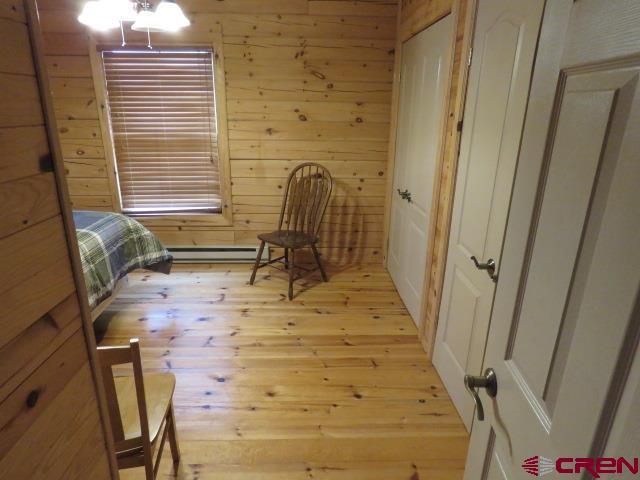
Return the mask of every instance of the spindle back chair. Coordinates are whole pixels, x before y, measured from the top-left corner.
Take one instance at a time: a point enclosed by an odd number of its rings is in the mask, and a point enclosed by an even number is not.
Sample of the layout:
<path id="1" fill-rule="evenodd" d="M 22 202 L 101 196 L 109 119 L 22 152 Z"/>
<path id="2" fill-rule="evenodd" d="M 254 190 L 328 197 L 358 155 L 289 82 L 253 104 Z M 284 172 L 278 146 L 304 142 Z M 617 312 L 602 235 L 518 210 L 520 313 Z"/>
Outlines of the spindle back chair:
<path id="1" fill-rule="evenodd" d="M 102 370 L 110 422 L 113 433 L 118 468 L 123 469 L 144 466 L 146 480 L 154 480 L 157 474 L 165 441 L 168 436 L 174 465 L 179 464 L 180 456 L 172 399 L 175 387 L 175 377 L 170 373 L 155 373 L 143 375 L 142 365 L 138 338 L 133 338 L 129 345 L 98 347 L 98 358 Z M 133 376 L 114 376 L 112 367 L 130 363 L 133 367 Z"/>
<path id="2" fill-rule="evenodd" d="M 300 266 L 295 264 L 295 251 L 310 246 L 324 282 L 329 280 L 321 263 L 319 253 L 316 245 L 319 239 L 318 234 L 331 194 L 333 186 L 333 180 L 328 170 L 318 163 L 306 162 L 295 167 L 291 172 L 288 178 L 281 209 L 277 230 L 272 232 L 258 235 L 261 242 L 259 250 L 250 280 L 250 285 L 254 284 L 256 273 L 259 268 L 279 262 L 283 263 L 289 274 L 289 282 L 288 299 L 293 299 L 293 282 L 296 268 L 304 269 Z M 284 248 L 284 255 L 264 263 L 260 262 L 266 243 Z"/>

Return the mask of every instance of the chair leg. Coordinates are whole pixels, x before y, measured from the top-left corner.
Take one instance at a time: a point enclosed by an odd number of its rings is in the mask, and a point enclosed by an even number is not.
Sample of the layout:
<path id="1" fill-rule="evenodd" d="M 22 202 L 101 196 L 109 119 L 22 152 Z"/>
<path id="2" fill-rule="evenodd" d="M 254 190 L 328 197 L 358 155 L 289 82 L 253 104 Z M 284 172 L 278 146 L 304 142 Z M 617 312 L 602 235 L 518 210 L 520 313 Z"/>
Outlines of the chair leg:
<path id="1" fill-rule="evenodd" d="M 154 457 L 152 452 L 151 445 L 148 440 L 142 439 L 142 456 L 145 473 L 145 480 L 155 480 L 156 476 L 156 465 L 154 465 Z M 159 455 L 160 457 L 163 451 L 160 448 Z"/>
<path id="2" fill-rule="evenodd" d="M 172 402 L 169 411 L 168 418 L 168 422 L 167 426 L 169 429 L 168 433 L 170 446 L 174 467 L 177 467 L 180 461 L 180 452 L 177 435 L 177 431 L 174 412 L 173 404 Z"/>
<path id="3" fill-rule="evenodd" d="M 145 461 L 144 465 L 145 469 L 145 480 L 155 480 L 155 473 L 153 464 L 153 460 L 150 455 L 147 459 L 145 456 Z"/>
<path id="4" fill-rule="evenodd" d="M 291 263 L 289 266 L 289 280 L 288 295 L 288 299 L 291 300 L 293 299 L 293 282 L 294 278 L 295 262 L 295 249 L 291 249 Z"/>
<path id="5" fill-rule="evenodd" d="M 265 241 L 261 241 L 261 242 L 252 273 L 249 284 L 252 285 L 254 284 L 256 274 L 260 264 L 261 260 L 261 259 L 265 245 Z"/>
<path id="6" fill-rule="evenodd" d="M 321 263 L 320 257 L 319 253 L 315 244 L 312 244 L 311 247 L 315 259 L 319 269 L 321 273 L 322 278 L 324 282 L 328 282 L 328 278 L 324 269 Z"/>
<path id="7" fill-rule="evenodd" d="M 285 264 L 284 268 L 287 269 L 289 268 L 289 250 L 290 249 L 286 248 L 284 250 L 284 258 Z"/>

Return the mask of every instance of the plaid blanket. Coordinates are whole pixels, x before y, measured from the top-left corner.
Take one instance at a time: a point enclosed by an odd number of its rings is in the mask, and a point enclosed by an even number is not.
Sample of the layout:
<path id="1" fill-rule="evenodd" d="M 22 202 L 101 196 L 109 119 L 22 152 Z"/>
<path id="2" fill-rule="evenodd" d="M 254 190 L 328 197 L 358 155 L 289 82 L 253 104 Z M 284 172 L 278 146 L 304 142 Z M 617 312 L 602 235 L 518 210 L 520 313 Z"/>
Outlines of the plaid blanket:
<path id="1" fill-rule="evenodd" d="M 172 264 L 172 257 L 156 237 L 147 229 L 138 222 L 126 216 L 114 213 L 91 211 L 74 211 L 73 215 L 76 228 L 84 276 L 89 299 L 89 304 L 92 309 L 110 296 L 118 280 L 137 268 L 143 268 L 168 274 Z"/>

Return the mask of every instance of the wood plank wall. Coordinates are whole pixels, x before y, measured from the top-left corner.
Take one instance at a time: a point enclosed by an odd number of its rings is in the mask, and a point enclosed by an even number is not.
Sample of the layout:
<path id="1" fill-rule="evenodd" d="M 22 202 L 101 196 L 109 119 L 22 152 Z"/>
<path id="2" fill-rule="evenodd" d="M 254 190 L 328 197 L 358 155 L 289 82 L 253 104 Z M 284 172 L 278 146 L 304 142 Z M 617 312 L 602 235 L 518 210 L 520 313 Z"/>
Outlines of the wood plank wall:
<path id="1" fill-rule="evenodd" d="M 41 44 L 33 1 L 1 0 L 0 5 L 0 204 L 0 375 L 0 479 L 58 480 L 116 479 L 117 471 L 101 410 L 101 379 L 95 370 L 94 341 L 78 255 L 75 235 L 69 237 L 67 229 L 69 215 L 63 183 L 60 177 L 61 163 L 56 146 L 48 136 L 50 125 L 49 104 L 41 93 L 43 89 Z"/>
<path id="2" fill-rule="evenodd" d="M 399 16 L 398 38 L 400 42 L 404 42 L 417 33 L 423 30 L 445 16 L 452 12 L 453 6 L 455 0 L 401 0 Z"/>
<path id="3" fill-rule="evenodd" d="M 377 262 L 381 260 L 394 44 L 396 33 L 396 0 L 183 0 L 179 2 L 194 22 L 192 28 L 220 27 L 223 35 L 232 185 L 233 227 L 188 223 L 151 228 L 168 244 L 256 244 L 256 232 L 274 229 L 286 175 L 293 165 L 302 161 L 317 161 L 326 165 L 337 179 L 337 190 L 324 225 L 321 252 L 333 263 Z M 52 88 L 74 208 L 114 210 L 98 119 L 97 102 L 91 78 L 87 34 L 76 19 L 82 0 L 39 0 L 39 6 L 45 35 Z"/>

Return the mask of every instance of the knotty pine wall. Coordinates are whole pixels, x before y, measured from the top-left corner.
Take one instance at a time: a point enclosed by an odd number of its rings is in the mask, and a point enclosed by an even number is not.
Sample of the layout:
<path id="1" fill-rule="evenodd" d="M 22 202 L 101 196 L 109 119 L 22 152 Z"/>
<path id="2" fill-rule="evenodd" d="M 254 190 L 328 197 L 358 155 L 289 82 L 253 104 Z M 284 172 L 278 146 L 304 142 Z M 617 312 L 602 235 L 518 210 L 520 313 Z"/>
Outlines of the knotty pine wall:
<path id="1" fill-rule="evenodd" d="M 232 189 L 233 227 L 216 227 L 205 223 L 150 227 L 168 245 L 255 244 L 257 232 L 275 228 L 288 169 L 301 161 L 318 161 L 329 168 L 338 183 L 322 233 L 321 252 L 331 263 L 364 263 L 381 261 L 390 113 L 397 6 L 394 0 L 180 0 L 180 4 L 192 20 L 194 29 L 218 28 L 222 31 L 225 69 Z M 91 76 L 87 33 L 76 18 L 83 2 L 79 0 L 39 0 L 39 5 L 46 44 L 46 52 L 73 208 L 114 210 L 98 119 L 98 109 Z"/>
<path id="2" fill-rule="evenodd" d="M 403 42 L 423 30 L 448 14 L 452 12 L 455 0 L 401 0 L 400 10 L 398 13 L 399 18 L 398 35 L 398 41 Z"/>

